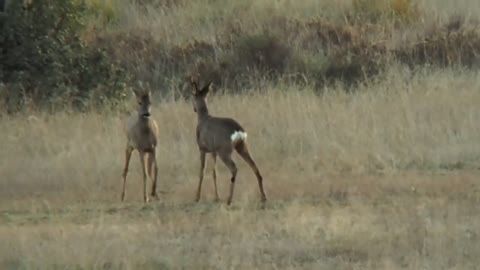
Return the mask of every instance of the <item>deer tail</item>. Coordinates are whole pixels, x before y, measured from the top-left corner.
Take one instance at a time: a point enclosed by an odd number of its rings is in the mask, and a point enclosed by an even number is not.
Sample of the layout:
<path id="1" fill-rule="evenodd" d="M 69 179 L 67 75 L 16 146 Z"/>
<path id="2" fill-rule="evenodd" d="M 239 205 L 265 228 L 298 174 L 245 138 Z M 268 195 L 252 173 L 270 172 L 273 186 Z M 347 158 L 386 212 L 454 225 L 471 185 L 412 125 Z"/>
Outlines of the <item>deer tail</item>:
<path id="1" fill-rule="evenodd" d="M 247 137 L 247 133 L 244 131 L 235 131 L 231 136 L 232 143 L 236 144 L 237 143 L 241 141 L 246 141 Z"/>

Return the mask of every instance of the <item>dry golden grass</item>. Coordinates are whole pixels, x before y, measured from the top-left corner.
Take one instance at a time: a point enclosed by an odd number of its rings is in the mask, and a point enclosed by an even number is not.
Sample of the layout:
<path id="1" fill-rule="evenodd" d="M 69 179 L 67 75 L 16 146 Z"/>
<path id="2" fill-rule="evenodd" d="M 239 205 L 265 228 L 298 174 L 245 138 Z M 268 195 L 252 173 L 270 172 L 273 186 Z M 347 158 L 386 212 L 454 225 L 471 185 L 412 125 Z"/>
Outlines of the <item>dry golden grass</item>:
<path id="1" fill-rule="evenodd" d="M 363 6 L 357 12 L 365 11 L 378 12 L 397 12 L 404 16 L 409 5 L 417 6 L 421 14 L 413 13 L 409 16 L 415 16 L 419 23 L 414 25 L 418 28 L 429 26 L 433 22 L 448 21 L 451 16 L 462 15 L 468 18 L 475 18 L 480 10 L 480 4 L 474 0 L 462 0 L 453 2 L 448 0 L 421 0 L 417 1 L 403 0 L 349 0 L 325 1 L 305 0 L 301 2 L 290 0 L 264 0 L 260 1 L 250 0 L 241 1 L 229 0 L 220 1 L 204 0 L 189 1 L 179 0 L 151 1 L 154 5 L 145 0 L 146 5 L 140 5 L 134 1 L 124 0 L 111 0 L 102 6 L 97 4 L 109 16 L 113 8 L 111 3 L 116 2 L 116 7 L 117 20 L 109 26 L 109 31 L 122 31 L 144 29 L 152 33 L 155 38 L 162 41 L 162 45 L 166 46 L 182 44 L 194 40 L 205 41 L 209 43 L 215 43 L 224 29 L 233 25 L 251 34 L 263 31 L 262 27 L 266 26 L 277 27 L 274 23 L 268 23 L 280 18 L 297 19 L 301 21 L 307 21 L 313 18 L 327 18 L 333 20 L 345 22 L 345 16 L 355 11 L 357 5 Z M 97 0 L 89 0 L 94 4 L 98 2 Z"/>
<path id="2" fill-rule="evenodd" d="M 253 173 L 237 156 L 239 175 L 232 208 L 213 203 L 211 175 L 208 165 L 202 201 L 198 204 L 193 203 L 199 160 L 194 137 L 195 115 L 188 101 L 156 102 L 153 114 L 160 126 L 160 142 L 158 151 L 160 201 L 143 206 L 138 156 L 134 155 L 128 180 L 126 204 L 120 204 L 121 178 L 125 137 L 121 132 L 122 115 L 114 113 L 56 114 L 33 113 L 20 116 L 3 116 L 0 120 L 0 243 L 0 268 L 5 269 L 377 269 L 474 269 L 478 264 L 480 225 L 478 172 L 480 157 L 480 78 L 477 72 L 457 70 L 421 71 L 413 74 L 395 67 L 383 77 L 351 94 L 341 91 L 342 86 L 326 90 L 323 95 L 313 94 L 312 89 L 280 84 L 262 84 L 249 95 L 220 95 L 209 98 L 210 112 L 216 115 L 235 117 L 247 129 L 252 153 L 265 177 L 265 187 L 270 199 L 264 210 L 259 207 L 256 182 Z M 225 200 L 229 176 L 224 166 L 219 164 L 219 195 Z"/>
<path id="3" fill-rule="evenodd" d="M 189 101 L 157 100 L 153 114 L 161 126 L 158 151 L 160 201 L 143 205 L 139 164 L 136 152 L 132 158 L 128 180 L 126 203 L 120 203 L 121 177 L 126 139 L 121 130 L 125 116 L 116 112 L 54 113 L 33 112 L 14 116 L 0 115 L 0 269 L 458 269 L 477 269 L 480 262 L 480 185 L 478 181 L 480 164 L 480 77 L 478 72 L 453 68 L 440 70 L 418 68 L 415 72 L 391 65 L 388 72 L 349 93 L 342 85 L 323 89 L 322 95 L 315 87 L 266 82 L 255 76 L 255 88 L 241 95 L 217 95 L 209 98 L 210 111 L 215 115 L 235 117 L 247 130 L 251 152 L 262 172 L 269 201 L 264 208 L 260 207 L 257 184 L 254 175 L 243 161 L 236 156 L 239 171 L 233 206 L 213 203 L 211 172 L 208 164 L 201 203 L 193 203 L 199 163 L 194 133 L 196 117 Z M 345 15 L 354 9 L 353 1 L 233 0 L 161 0 L 166 5 L 141 5 L 129 0 L 89 0 L 89 5 L 99 11 L 89 24 L 85 39 L 106 32 L 152 34 L 154 40 L 168 49 L 198 40 L 214 46 L 216 55 L 226 54 L 218 44 L 219 35 L 236 28 L 249 34 L 263 33 L 265 27 L 282 27 L 279 18 L 306 21 L 318 18 L 347 24 Z M 443 25 L 453 14 L 474 18 L 480 9 L 479 1 L 417 0 L 420 12 L 411 25 L 399 27 L 393 22 L 381 21 L 370 39 L 387 43 L 394 48 L 435 24 Z M 157 44 L 119 52 L 134 55 L 131 70 L 152 74 L 157 79 L 163 76 L 161 64 L 144 64 L 157 59 L 155 54 L 138 57 L 144 49 Z M 323 62 L 317 51 L 302 51 L 301 40 L 287 39 L 286 43 L 311 62 Z M 229 172 L 221 163 L 218 174 L 220 197 L 227 198 Z M 412 1 L 394 1 L 398 13 L 409 14 L 404 4 Z M 364 9 L 372 8 L 368 0 L 361 0 Z M 370 0 L 381 4 L 380 9 L 385 9 L 385 0 Z M 174 74 L 171 85 L 184 74 Z"/>

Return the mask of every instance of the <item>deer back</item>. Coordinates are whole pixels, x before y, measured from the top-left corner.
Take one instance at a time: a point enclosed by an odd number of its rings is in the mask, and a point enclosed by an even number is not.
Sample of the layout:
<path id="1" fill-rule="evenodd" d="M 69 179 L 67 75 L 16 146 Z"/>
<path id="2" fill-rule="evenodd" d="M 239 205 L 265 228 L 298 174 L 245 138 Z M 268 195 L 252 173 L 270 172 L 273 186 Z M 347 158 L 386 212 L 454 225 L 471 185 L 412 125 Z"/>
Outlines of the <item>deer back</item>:
<path id="1" fill-rule="evenodd" d="M 239 123 L 232 119 L 228 118 L 213 117 L 209 117 L 198 122 L 197 129 L 197 142 L 199 147 L 209 152 L 214 152 L 218 151 L 222 148 L 227 147 L 232 147 L 237 140 L 231 137 L 240 132 L 246 134 L 244 129 Z"/>

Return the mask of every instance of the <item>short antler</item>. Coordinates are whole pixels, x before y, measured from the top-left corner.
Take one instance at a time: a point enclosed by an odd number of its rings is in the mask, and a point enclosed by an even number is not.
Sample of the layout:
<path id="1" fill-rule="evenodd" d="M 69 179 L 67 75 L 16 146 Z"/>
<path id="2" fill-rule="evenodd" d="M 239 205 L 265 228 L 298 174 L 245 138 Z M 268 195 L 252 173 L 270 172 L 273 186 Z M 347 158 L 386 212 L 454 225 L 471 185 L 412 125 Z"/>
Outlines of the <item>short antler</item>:
<path id="1" fill-rule="evenodd" d="M 198 84 L 198 78 L 195 78 L 192 74 L 192 76 L 190 76 L 190 82 L 194 89 L 193 90 L 194 94 L 195 93 L 200 91 Z M 198 77 L 198 75 L 196 76 Z"/>

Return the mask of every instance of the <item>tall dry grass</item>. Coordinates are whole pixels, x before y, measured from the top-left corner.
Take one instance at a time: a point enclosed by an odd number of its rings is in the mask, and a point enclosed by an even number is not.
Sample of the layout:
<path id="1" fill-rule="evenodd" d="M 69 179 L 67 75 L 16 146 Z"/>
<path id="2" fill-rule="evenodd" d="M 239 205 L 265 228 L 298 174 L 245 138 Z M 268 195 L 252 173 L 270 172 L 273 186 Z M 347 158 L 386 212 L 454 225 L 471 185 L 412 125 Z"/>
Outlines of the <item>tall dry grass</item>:
<path id="1" fill-rule="evenodd" d="M 233 116 L 248 130 L 251 151 L 264 175 L 270 201 L 264 210 L 257 208 L 258 195 L 254 175 L 238 157 L 239 174 L 233 208 L 213 203 L 211 176 L 207 165 L 206 192 L 200 204 L 193 204 L 194 188 L 197 182 L 198 156 L 194 137 L 195 115 L 188 101 L 155 102 L 154 116 L 160 124 L 160 142 L 158 152 L 161 201 L 142 207 L 140 168 L 134 155 L 127 185 L 127 204 L 120 205 L 121 173 L 125 140 L 120 128 L 123 116 L 115 113 L 55 114 L 35 114 L 1 118 L 0 211 L 0 265 L 9 269 L 177 269 L 184 267 L 200 269 L 291 269 L 296 268 L 353 269 L 444 269 L 448 268 L 473 269 L 478 263 L 478 216 L 479 186 L 476 180 L 480 154 L 479 104 L 480 98 L 478 73 L 458 70 L 425 70 L 413 74 L 400 68 L 394 68 L 382 80 L 366 85 L 353 94 L 327 88 L 321 97 L 308 88 L 291 90 L 296 86 L 264 84 L 247 95 L 218 95 L 209 97 L 210 110 L 214 115 Z M 219 164 L 220 194 L 224 199 L 228 186 L 228 171 Z"/>
<path id="2" fill-rule="evenodd" d="M 317 90 L 336 80 L 350 83 L 363 82 L 385 72 L 392 63 L 400 62 L 411 67 L 433 65 L 442 67 L 456 65 L 477 69 L 480 63 L 477 56 L 480 49 L 480 35 L 475 13 L 476 4 L 468 0 L 456 3 L 454 9 L 446 1 L 372 0 L 319 1 L 242 1 L 148 1 L 140 2 L 120 0 L 116 13 L 116 19 L 104 27 L 92 31 L 91 44 L 104 48 L 127 68 L 134 79 L 149 83 L 153 91 L 165 93 L 177 88 L 180 80 L 190 73 L 200 73 L 204 78 L 236 91 L 241 91 L 246 87 L 255 89 L 258 78 L 274 81 L 309 82 L 316 85 Z"/>
<path id="3" fill-rule="evenodd" d="M 233 116 L 246 127 L 253 154 L 261 169 L 275 181 L 267 181 L 267 185 L 279 185 L 279 181 L 288 181 L 300 172 L 302 176 L 317 177 L 332 173 L 393 173 L 406 170 L 443 171 L 462 169 L 478 169 L 480 157 L 479 93 L 480 81 L 476 72 L 445 70 L 409 72 L 396 67 L 383 80 L 366 85 L 353 94 L 328 88 L 320 97 L 309 88 L 292 90 L 295 86 L 265 84 L 249 95 L 221 95 L 209 97 L 211 113 L 222 116 Z M 53 115 L 41 113 L 11 117 L 5 116 L 0 123 L 3 133 L 1 174 L 2 206 L 7 206 L 17 199 L 24 202 L 35 198 L 40 193 L 43 200 L 76 201 L 100 200 L 109 201 L 116 200 L 125 142 L 122 127 L 123 116 L 116 113 L 92 113 L 78 114 L 58 113 Z M 158 155 L 161 189 L 172 190 L 192 185 L 198 164 L 194 133 L 196 118 L 188 101 L 179 100 L 156 103 L 154 113 L 161 129 Z M 138 163 L 134 157 L 128 186 L 138 187 Z M 249 170 L 242 165 L 240 179 L 251 177 Z M 127 190 L 129 199 L 138 199 L 138 192 Z M 239 197 L 249 193 L 239 192 Z M 239 182 L 252 183 L 245 180 Z"/>
<path id="4" fill-rule="evenodd" d="M 366 80 L 355 89 L 341 83 L 319 87 L 307 79 L 303 84 L 297 85 L 287 80 L 270 81 L 260 76 L 250 78 L 253 86 L 244 93 L 235 95 L 219 92 L 207 100 L 213 115 L 234 117 L 248 130 L 250 150 L 265 178 L 265 188 L 270 200 L 264 209 L 257 206 L 258 190 L 254 176 L 246 164 L 236 156 L 239 172 L 233 207 L 213 203 L 210 163 L 208 162 L 202 202 L 193 204 L 199 164 L 195 138 L 196 117 L 189 101 L 156 94 L 153 115 L 160 125 L 160 141 L 158 151 L 160 201 L 143 206 L 138 156 L 133 155 L 128 179 L 126 203 L 120 204 L 121 176 L 125 143 L 122 124 L 127 115 L 114 111 L 75 113 L 64 112 L 50 113 L 34 111 L 0 117 L 0 269 L 364 269 L 475 269 L 479 263 L 480 187 L 478 180 L 480 157 L 480 79 L 478 71 L 459 67 L 436 68 L 426 67 L 407 68 L 393 61 L 382 75 Z M 216 36 L 233 17 L 244 31 L 260 31 L 275 15 L 303 19 L 321 14 L 335 21 L 344 19 L 344 14 L 353 8 L 352 1 L 223 1 L 157 1 L 168 4 L 143 6 L 126 0 L 119 0 L 115 7 L 108 0 L 104 7 L 114 20 L 106 21 L 100 16 L 91 25 L 105 24 L 104 32 L 144 30 L 166 46 L 175 47 L 195 39 L 215 44 Z M 450 16 L 459 12 L 467 16 L 479 7 L 471 0 L 460 1 L 454 6 L 448 1 L 425 0 L 418 3 L 423 13 L 410 30 L 395 32 L 392 40 L 408 40 L 418 32 L 427 30 L 430 22 L 447 21 Z M 219 195 L 225 199 L 228 186 L 229 172 L 223 165 L 218 165 Z M 161 67 L 144 65 L 140 60 L 131 68 L 161 76 Z"/>
<path id="5" fill-rule="evenodd" d="M 0 264 L 5 269 L 182 269 L 186 268 L 205 269 L 313 269 L 475 269 L 478 264 L 478 226 L 480 222 L 478 212 L 466 198 L 448 199 L 442 196 L 421 197 L 411 192 L 396 194 L 390 192 L 389 199 L 379 202 L 378 197 L 366 200 L 364 196 L 351 196 L 347 203 L 340 200 L 329 200 L 319 203 L 296 201 L 261 210 L 249 205 L 231 209 L 204 204 L 191 207 L 184 205 L 155 205 L 150 208 L 143 208 L 136 206 L 82 210 L 70 210 L 64 213 L 32 214 L 22 220 L 17 215 L 0 228 L 1 247 Z M 473 178 L 454 177 L 448 180 L 464 183 L 473 182 Z"/>
<path id="6" fill-rule="evenodd" d="M 117 107 L 122 105 L 128 87 L 135 87 L 138 80 L 146 87 L 165 96 L 176 90 L 186 75 L 197 73 L 218 85 L 239 92 L 247 88 L 256 88 L 259 80 L 275 82 L 283 81 L 314 86 L 318 90 L 337 81 L 348 83 L 353 89 L 358 84 L 383 75 L 390 65 L 400 62 L 411 68 L 429 66 L 441 67 L 458 66 L 478 70 L 480 66 L 480 34 L 474 13 L 476 5 L 469 0 L 460 2 L 452 9 L 448 3 L 439 1 L 381 0 L 303 1 L 299 3 L 290 0 L 280 1 L 212 1 L 208 0 L 190 1 L 176 0 L 148 1 L 113 0 L 105 1 L 89 0 L 86 8 L 82 5 L 50 5 L 49 9 L 41 12 L 43 5 L 37 4 L 32 18 L 46 18 L 35 23 L 35 31 L 29 31 L 29 16 L 5 16 L 7 30 L 3 34 L 5 64 L 0 66 L 4 84 L 0 86 L 0 101 L 7 111 L 12 113 L 31 107 L 55 109 L 73 106 L 80 110 L 100 107 L 110 104 Z M 11 57 L 39 51 L 26 46 L 48 36 L 51 28 L 58 28 L 57 21 L 47 19 L 65 16 L 72 19 L 62 25 L 61 38 L 46 38 L 41 45 L 48 54 L 39 52 L 23 58 Z M 32 63 L 52 63 L 38 68 L 31 68 Z M 77 40 L 74 47 L 69 40 Z"/>

